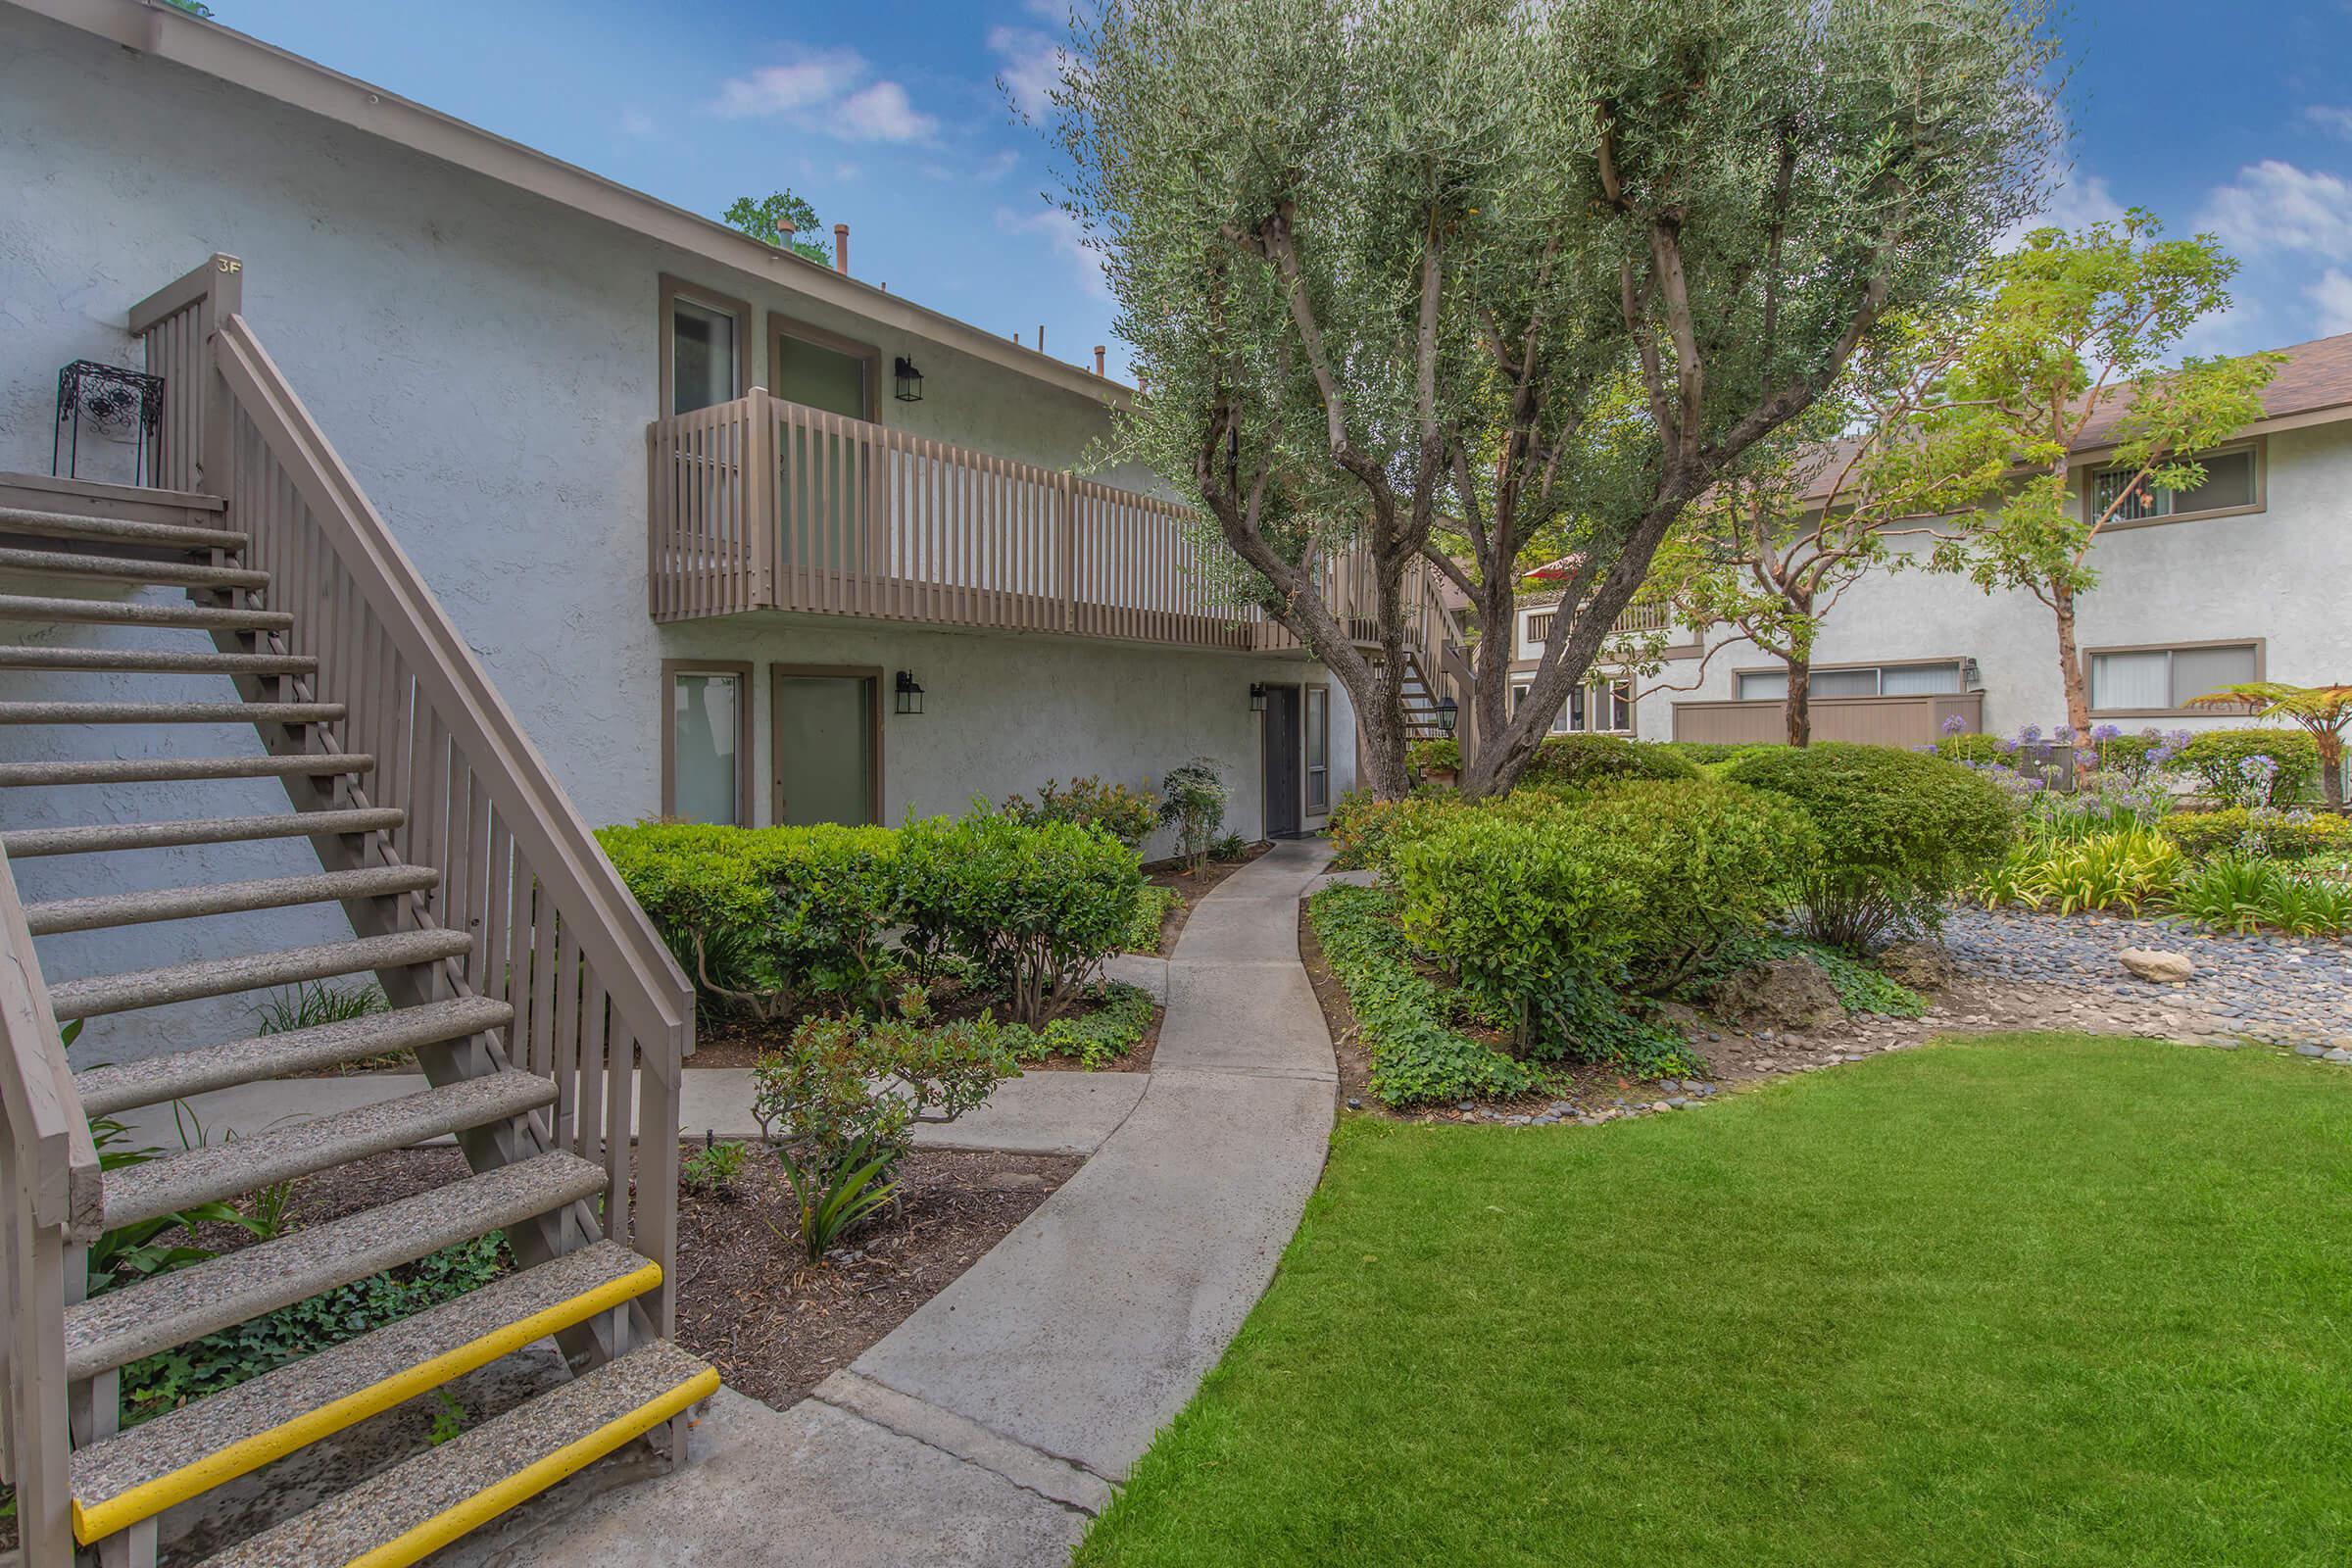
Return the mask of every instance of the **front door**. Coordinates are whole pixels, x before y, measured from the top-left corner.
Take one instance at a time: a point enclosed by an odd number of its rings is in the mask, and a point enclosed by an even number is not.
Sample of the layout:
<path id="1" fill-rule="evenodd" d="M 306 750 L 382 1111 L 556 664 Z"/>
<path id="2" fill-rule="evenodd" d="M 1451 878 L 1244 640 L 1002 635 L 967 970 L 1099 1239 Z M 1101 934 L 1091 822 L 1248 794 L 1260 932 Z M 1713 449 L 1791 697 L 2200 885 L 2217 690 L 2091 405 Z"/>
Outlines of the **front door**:
<path id="1" fill-rule="evenodd" d="M 1264 820 L 1267 837 L 1296 836 L 1300 830 L 1300 753 L 1301 731 L 1299 687 L 1275 685 L 1267 687 L 1267 706 L 1263 715 L 1264 787 L 1265 791 Z"/>
<path id="2" fill-rule="evenodd" d="M 868 824 L 880 821 L 880 671 L 876 669 L 777 665 L 773 672 L 772 712 L 774 801 L 772 821 L 783 826 L 816 823 Z"/>

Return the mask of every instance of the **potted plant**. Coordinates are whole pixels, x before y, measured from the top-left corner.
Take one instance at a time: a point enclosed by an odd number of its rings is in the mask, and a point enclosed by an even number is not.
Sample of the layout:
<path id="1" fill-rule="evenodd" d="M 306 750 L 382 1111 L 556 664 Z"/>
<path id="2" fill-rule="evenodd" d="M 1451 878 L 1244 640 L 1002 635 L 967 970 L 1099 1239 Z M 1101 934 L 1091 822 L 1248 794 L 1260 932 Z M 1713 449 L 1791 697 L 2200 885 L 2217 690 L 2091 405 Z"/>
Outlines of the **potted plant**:
<path id="1" fill-rule="evenodd" d="M 1415 741 L 1407 747 L 1407 766 L 1425 782 L 1442 787 L 1452 787 L 1458 780 L 1461 762 L 1458 743 L 1451 737 Z"/>

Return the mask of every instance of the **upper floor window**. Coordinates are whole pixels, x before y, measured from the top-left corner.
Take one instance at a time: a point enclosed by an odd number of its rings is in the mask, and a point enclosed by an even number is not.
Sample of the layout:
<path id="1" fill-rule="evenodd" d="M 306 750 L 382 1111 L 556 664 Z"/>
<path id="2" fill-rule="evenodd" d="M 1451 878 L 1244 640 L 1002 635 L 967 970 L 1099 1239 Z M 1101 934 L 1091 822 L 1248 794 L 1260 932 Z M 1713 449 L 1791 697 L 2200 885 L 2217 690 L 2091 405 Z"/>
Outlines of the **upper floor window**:
<path id="1" fill-rule="evenodd" d="M 742 397 L 750 378 L 749 306 L 666 276 L 662 279 L 662 411 L 666 415 L 686 414 Z"/>
<path id="2" fill-rule="evenodd" d="M 2261 680 L 2261 645 L 2247 641 L 2088 651 L 2089 705 L 2092 710 L 2104 713 L 2154 715 L 2190 711 L 2188 701 L 2226 686 Z"/>
<path id="3" fill-rule="evenodd" d="M 1546 611 L 1530 613 L 1526 618 L 1525 640 L 1531 644 L 1541 645 L 1549 637 L 1556 612 Z"/>
<path id="4" fill-rule="evenodd" d="M 2136 470 L 2118 468 L 2098 470 L 2092 476 L 2090 502 L 2093 517 L 2106 515 L 2110 506 L 2115 507 L 2111 522 L 2132 522 L 2250 510 L 2260 505 L 2259 451 L 2253 444 L 2218 450 L 2198 459 L 2206 473 L 2202 484 L 2180 491 L 2161 491 L 2143 482 L 2127 489 Z"/>
<path id="5" fill-rule="evenodd" d="M 1549 729 L 1552 734 L 1592 733 L 1631 734 L 1633 727 L 1632 688 L 1629 679 L 1597 678 L 1572 689 L 1567 700 L 1551 718 Z M 1515 711 L 1525 701 L 1532 687 L 1521 685 L 1512 687 L 1512 705 Z"/>

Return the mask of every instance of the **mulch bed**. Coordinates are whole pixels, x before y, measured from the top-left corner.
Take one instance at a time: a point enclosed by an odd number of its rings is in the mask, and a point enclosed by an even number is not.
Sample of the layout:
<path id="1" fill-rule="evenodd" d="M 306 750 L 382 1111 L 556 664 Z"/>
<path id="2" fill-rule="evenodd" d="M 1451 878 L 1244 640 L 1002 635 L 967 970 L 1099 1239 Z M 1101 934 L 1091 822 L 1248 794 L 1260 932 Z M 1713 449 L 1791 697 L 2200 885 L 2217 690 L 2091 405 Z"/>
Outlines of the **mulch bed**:
<path id="1" fill-rule="evenodd" d="M 757 1148 L 734 1196 L 680 1193 L 678 1343 L 714 1364 L 729 1386 L 781 1409 L 880 1340 L 967 1269 L 1079 1168 L 1079 1158 L 972 1152 L 917 1151 L 901 1165 L 901 1205 L 856 1233 L 833 1260 L 816 1267 L 803 1261 L 789 1193 L 778 1162 Z"/>

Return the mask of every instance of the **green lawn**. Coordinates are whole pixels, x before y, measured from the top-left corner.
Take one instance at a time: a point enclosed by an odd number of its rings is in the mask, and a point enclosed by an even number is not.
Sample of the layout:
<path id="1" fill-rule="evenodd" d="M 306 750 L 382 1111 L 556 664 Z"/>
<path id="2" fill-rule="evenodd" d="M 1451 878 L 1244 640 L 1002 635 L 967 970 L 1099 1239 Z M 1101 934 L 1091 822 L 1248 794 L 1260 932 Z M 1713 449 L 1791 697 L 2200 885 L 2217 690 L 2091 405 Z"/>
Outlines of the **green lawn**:
<path id="1" fill-rule="evenodd" d="M 1348 1120 L 1276 1283 L 1218 1368 L 1079 1550 L 1079 1564 L 1811 1565 L 2342 1564 L 2352 1552 L 2352 1073 L 2264 1053 L 2062 1036 L 2013 1036 L 1922 1049 L 1771 1086 L 1705 1109 L 1589 1129 L 1472 1129 Z"/>

